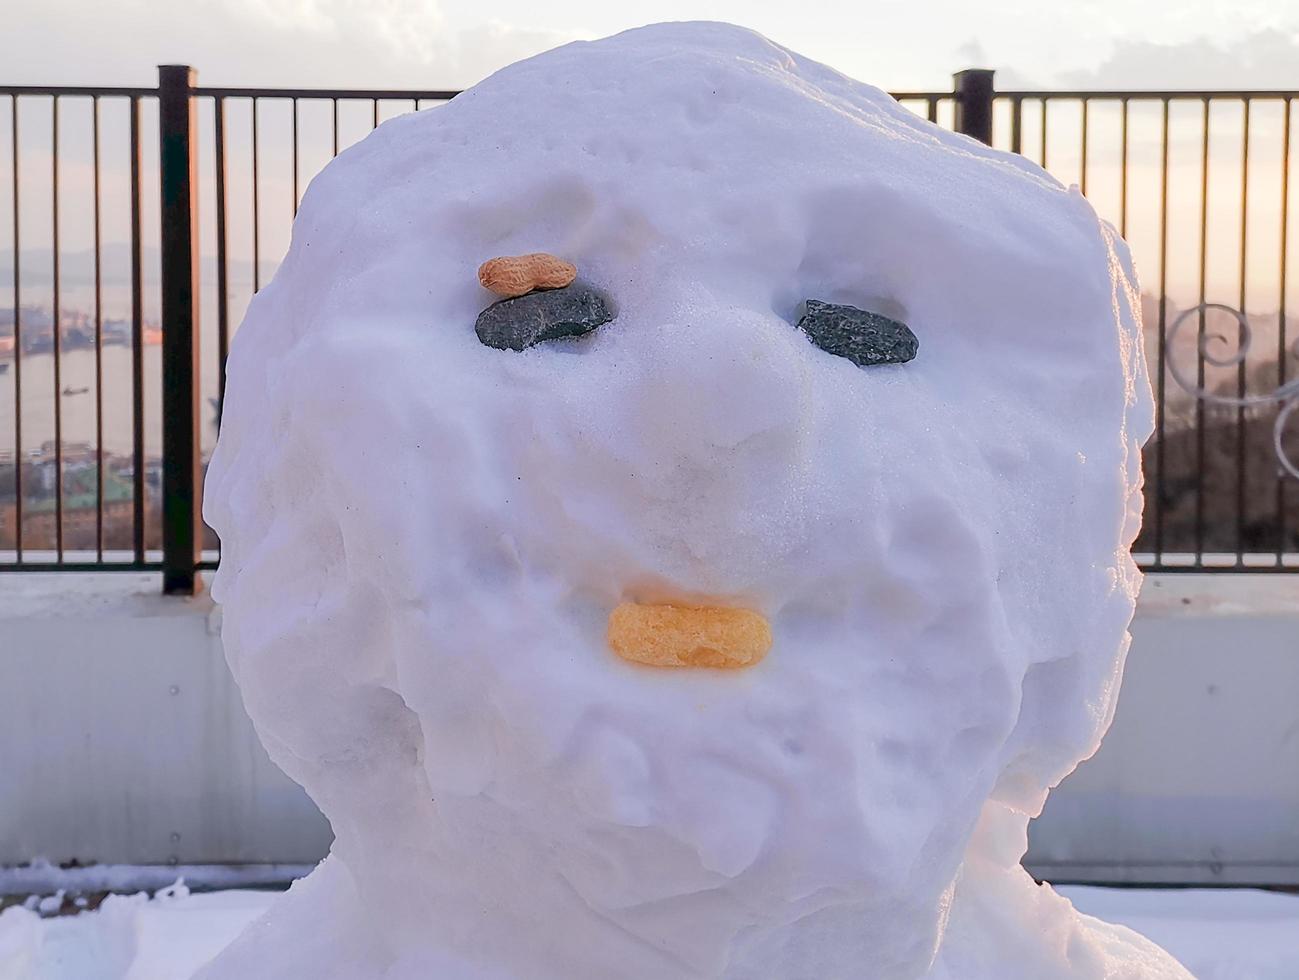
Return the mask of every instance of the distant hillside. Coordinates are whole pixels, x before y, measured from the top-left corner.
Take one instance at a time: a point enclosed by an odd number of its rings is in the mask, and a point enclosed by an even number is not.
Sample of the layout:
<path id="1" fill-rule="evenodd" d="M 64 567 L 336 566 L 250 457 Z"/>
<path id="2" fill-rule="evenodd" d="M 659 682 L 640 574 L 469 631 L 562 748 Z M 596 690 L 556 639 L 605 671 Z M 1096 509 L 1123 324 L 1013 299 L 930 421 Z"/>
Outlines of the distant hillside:
<path id="1" fill-rule="evenodd" d="M 1165 419 L 1162 451 L 1154 438 L 1145 446 L 1146 502 L 1144 527 L 1134 550 L 1148 553 L 1155 549 L 1158 524 L 1162 523 L 1162 547 L 1165 552 L 1299 551 L 1299 480 L 1281 474 L 1273 443 L 1273 428 L 1279 406 L 1273 403 L 1238 411 L 1236 407 L 1198 402 L 1165 370 Z M 1245 364 L 1247 394 L 1268 394 L 1278 386 L 1279 315 L 1274 311 L 1249 315 L 1253 338 Z M 1143 297 L 1144 332 L 1152 379 L 1157 377 L 1159 326 L 1157 298 Z M 1187 376 L 1195 378 L 1198 319 L 1185 325 L 1171 354 Z M 1204 387 L 1215 393 L 1234 397 L 1239 390 L 1237 368 L 1207 366 Z M 1223 333 L 1231 344 L 1211 348 L 1224 355 L 1236 350 L 1236 321 L 1224 314 L 1216 314 L 1206 329 Z M 1297 418 L 1285 443 L 1290 457 L 1299 463 L 1299 422 Z M 1286 317 L 1287 346 L 1299 338 L 1299 318 Z M 1285 360 L 1285 378 L 1299 377 L 1299 363 L 1291 353 Z M 1170 303 L 1164 315 L 1169 328 L 1183 308 Z"/>
<path id="2" fill-rule="evenodd" d="M 131 246 L 127 243 L 107 243 L 101 247 L 101 279 L 105 286 L 124 286 L 130 284 L 131 264 Z M 52 249 L 21 250 L 20 287 L 32 289 L 48 288 L 52 281 Z M 91 286 L 94 281 L 94 254 L 92 249 L 60 252 L 60 283 L 67 286 Z M 253 265 L 250 261 L 227 259 L 228 280 L 232 286 L 244 288 L 251 286 Z M 160 281 L 160 251 L 153 246 L 142 249 L 142 270 L 144 283 L 154 285 Z M 7 285 L 12 280 L 13 250 L 0 248 L 0 285 Z M 260 263 L 262 283 L 268 282 L 277 267 L 277 262 L 264 260 Z M 205 255 L 200 259 L 204 266 L 215 268 L 215 256 Z"/>

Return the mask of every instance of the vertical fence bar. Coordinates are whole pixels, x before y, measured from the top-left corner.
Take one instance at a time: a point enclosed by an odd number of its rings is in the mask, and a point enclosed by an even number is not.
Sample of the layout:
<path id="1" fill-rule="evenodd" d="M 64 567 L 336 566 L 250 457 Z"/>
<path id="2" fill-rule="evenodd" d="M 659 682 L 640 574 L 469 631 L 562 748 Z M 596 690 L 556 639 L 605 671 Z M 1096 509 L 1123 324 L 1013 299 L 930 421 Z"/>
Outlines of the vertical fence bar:
<path id="1" fill-rule="evenodd" d="M 1278 367 L 1277 381 L 1278 389 L 1287 383 L 1287 281 L 1289 218 L 1289 181 L 1292 101 L 1288 98 L 1283 101 L 1283 114 L 1281 165 L 1281 182 L 1279 274 L 1278 339 L 1277 355 Z M 1278 468 L 1276 482 L 1276 509 L 1277 519 L 1276 564 L 1281 567 L 1284 563 L 1286 540 L 1286 474 Z"/>
<path id="2" fill-rule="evenodd" d="M 1039 162 L 1043 169 L 1047 169 L 1048 165 L 1048 98 L 1042 97 L 1040 105 L 1040 158 Z"/>
<path id="3" fill-rule="evenodd" d="M 51 148 L 52 206 L 52 288 L 54 423 L 55 483 L 55 539 L 57 561 L 62 562 L 64 554 L 63 513 L 62 397 L 61 368 L 61 338 L 62 332 L 60 292 L 59 177 L 59 97 L 55 95 L 52 102 L 52 144 Z"/>
<path id="4" fill-rule="evenodd" d="M 1155 564 L 1162 565 L 1164 556 L 1164 499 L 1166 480 L 1166 452 L 1165 437 L 1166 415 L 1166 361 L 1167 291 L 1169 140 L 1170 99 L 1165 96 L 1162 101 L 1160 196 L 1158 349 L 1156 382 L 1156 411 L 1155 440 L 1156 473 L 1154 495 L 1154 540 Z"/>
<path id="5" fill-rule="evenodd" d="M 965 69 L 953 75 L 955 103 L 954 130 L 988 145 L 992 144 L 994 87 L 994 71 L 985 69 Z"/>
<path id="6" fill-rule="evenodd" d="M 1210 143 L 1210 100 L 1206 97 L 1202 104 L 1201 176 L 1201 195 L 1198 285 L 1198 303 L 1201 307 L 1198 316 L 1197 343 L 1197 387 L 1203 391 L 1206 382 L 1204 348 L 1207 325 L 1204 307 L 1207 296 L 1207 268 Z M 1196 490 L 1194 520 L 1194 545 L 1197 565 L 1203 564 L 1205 529 L 1204 525 L 1206 436 L 1204 398 L 1195 398 L 1196 437 Z"/>
<path id="7" fill-rule="evenodd" d="M 217 301 L 218 335 L 218 400 L 217 417 L 219 426 L 224 404 L 226 362 L 228 354 L 228 271 L 226 217 L 227 203 L 224 110 L 225 97 L 217 94 L 214 98 L 214 147 Z"/>
<path id="8" fill-rule="evenodd" d="M 252 217 L 253 285 L 254 294 L 260 289 L 260 247 L 259 224 L 259 181 L 258 177 L 259 161 L 258 128 L 258 99 L 255 95 L 251 100 L 251 169 L 252 173 L 251 188 Z"/>
<path id="9" fill-rule="evenodd" d="M 229 343 L 228 312 L 228 263 L 226 219 L 227 201 L 224 114 L 224 97 L 218 94 L 214 97 L 215 181 L 216 238 L 217 242 L 217 373 L 218 393 L 216 405 L 216 420 L 218 432 L 223 418 Z M 293 124 L 295 146 L 294 167 L 295 211 L 296 197 L 297 163 L 296 159 L 297 103 L 294 98 Z M 196 549 L 202 553 L 202 537 Z M 218 540 L 217 546 L 219 562 L 220 544 Z"/>
<path id="10" fill-rule="evenodd" d="M 379 102 L 377 98 L 375 98 L 371 100 L 372 102 L 372 130 L 378 127 L 379 121 Z"/>
<path id="11" fill-rule="evenodd" d="M 339 148 L 338 143 L 339 120 L 338 109 L 338 100 L 335 96 L 332 100 L 332 156 L 337 156 Z"/>
<path id="12" fill-rule="evenodd" d="M 97 560 L 102 563 L 104 555 L 104 489 L 103 416 L 103 369 L 101 239 L 100 137 L 99 116 L 99 100 L 97 96 L 92 99 L 93 206 L 94 270 L 95 414 L 96 448 L 96 546 Z"/>
<path id="13" fill-rule="evenodd" d="M 12 212 L 12 268 L 14 358 L 13 364 L 15 388 L 14 425 L 15 469 L 15 562 L 21 566 L 23 558 L 23 496 L 22 409 L 22 348 L 20 279 L 19 150 L 18 97 L 11 94 Z"/>
<path id="14" fill-rule="evenodd" d="M 1081 101 L 1080 165 L 1080 192 L 1085 196 L 1087 192 L 1088 160 L 1089 100 L 1084 97 Z"/>
<path id="15" fill-rule="evenodd" d="M 1012 127 L 1011 138 L 1011 151 L 1017 154 L 1022 153 L 1022 99 L 1017 96 L 1012 99 L 1011 108 L 1011 123 Z"/>
<path id="16" fill-rule="evenodd" d="M 137 564 L 145 561 L 146 490 L 145 471 L 143 372 L 143 250 L 141 216 L 141 185 L 142 155 L 140 99 L 133 95 L 130 100 L 130 195 L 131 253 L 132 425 L 133 483 L 133 545 L 134 559 Z"/>
<path id="17" fill-rule="evenodd" d="M 293 197 L 292 212 L 295 219 L 299 205 L 299 167 L 298 100 L 295 96 L 292 100 L 292 129 L 291 133 L 292 145 L 292 191 Z"/>
<path id="18" fill-rule="evenodd" d="M 168 594 L 194 594 L 200 584 L 196 568 L 201 540 L 199 513 L 196 505 L 200 468 L 199 445 L 199 309 L 199 254 L 197 197 L 196 105 L 192 93 L 196 72 L 184 65 L 159 67 L 159 159 L 161 208 L 163 375 L 163 591 Z"/>
<path id="19" fill-rule="evenodd" d="M 1128 169 L 1129 147 L 1129 100 L 1125 96 L 1121 101 L 1120 174 L 1120 235 L 1126 239 L 1127 233 L 1128 201 Z"/>
<path id="20" fill-rule="evenodd" d="M 1249 165 L 1251 99 L 1247 97 L 1243 101 L 1241 210 L 1239 268 L 1239 299 L 1238 308 L 1242 316 L 1246 316 Z M 1236 565 L 1244 563 L 1247 477 L 1245 472 L 1247 424 L 1245 409 L 1240 405 L 1237 409 L 1236 538 Z M 1247 385 L 1247 364 L 1243 358 L 1238 368 L 1237 387 L 1239 397 L 1244 398 Z M 1238 343 L 1243 346 L 1245 339 L 1245 328 L 1242 323 L 1238 328 Z"/>

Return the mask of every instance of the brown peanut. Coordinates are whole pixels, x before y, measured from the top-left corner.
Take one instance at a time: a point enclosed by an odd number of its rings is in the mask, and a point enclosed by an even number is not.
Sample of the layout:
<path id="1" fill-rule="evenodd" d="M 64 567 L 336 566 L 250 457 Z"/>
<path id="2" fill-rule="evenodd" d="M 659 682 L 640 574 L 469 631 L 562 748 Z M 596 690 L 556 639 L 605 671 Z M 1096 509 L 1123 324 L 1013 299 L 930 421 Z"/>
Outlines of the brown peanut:
<path id="1" fill-rule="evenodd" d="M 613 651 L 626 660 L 657 667 L 706 667 L 728 669 L 747 667 L 763 659 L 773 642 L 770 626 L 761 614 L 745 609 L 725 607 L 692 607 L 668 605 L 645 605 L 626 601 L 613 609 L 608 620 L 608 642 Z"/>
<path id="2" fill-rule="evenodd" d="M 493 258 L 483 263 L 478 270 L 478 277 L 481 285 L 496 294 L 507 298 L 521 296 L 534 290 L 562 288 L 572 283 L 576 275 L 576 266 L 548 253 L 532 253 L 521 256 L 505 256 Z"/>

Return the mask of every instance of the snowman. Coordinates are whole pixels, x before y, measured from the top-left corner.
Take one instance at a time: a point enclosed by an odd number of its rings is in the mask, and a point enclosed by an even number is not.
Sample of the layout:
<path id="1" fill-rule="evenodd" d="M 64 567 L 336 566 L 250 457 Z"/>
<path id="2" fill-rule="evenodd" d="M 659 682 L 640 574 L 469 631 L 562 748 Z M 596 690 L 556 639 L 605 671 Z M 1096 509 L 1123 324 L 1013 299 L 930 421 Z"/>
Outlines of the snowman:
<path id="1" fill-rule="evenodd" d="M 1140 446 L 1152 428 L 1134 275 L 1126 246 L 1081 197 L 1031 163 L 929 125 L 877 91 L 737 27 L 673 23 L 563 47 L 505 69 L 442 107 L 393 119 L 331 163 L 307 190 L 282 269 L 253 302 L 232 347 L 222 434 L 206 480 L 205 515 L 224 543 L 213 593 L 222 605 L 224 649 L 269 755 L 313 796 L 336 833 L 331 855 L 207 967 L 202 977 L 494 980 L 1187 978 L 1185 969 L 1137 934 L 1087 918 L 1020 868 L 1028 824 L 1052 787 L 1095 750 L 1113 712 L 1139 576 L 1127 552 L 1140 521 Z"/>

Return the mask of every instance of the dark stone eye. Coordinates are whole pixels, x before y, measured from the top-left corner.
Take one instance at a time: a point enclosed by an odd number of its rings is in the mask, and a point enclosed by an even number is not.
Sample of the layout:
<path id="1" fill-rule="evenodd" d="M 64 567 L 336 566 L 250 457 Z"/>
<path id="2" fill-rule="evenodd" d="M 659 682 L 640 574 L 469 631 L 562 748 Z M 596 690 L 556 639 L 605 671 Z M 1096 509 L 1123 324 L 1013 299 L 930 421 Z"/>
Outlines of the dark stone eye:
<path id="1" fill-rule="evenodd" d="M 476 321 L 475 332 L 482 343 L 493 348 L 520 351 L 544 341 L 584 335 L 613 319 L 609 304 L 599 292 L 579 281 L 562 288 L 536 291 L 497 302 L 481 312 Z"/>
<path id="2" fill-rule="evenodd" d="M 904 363 L 913 359 L 918 352 L 918 339 L 905 323 L 885 316 L 846 305 L 835 304 L 809 299 L 805 303 L 806 311 L 796 324 L 813 343 L 828 353 L 843 357 L 862 367 L 894 363 Z"/>

